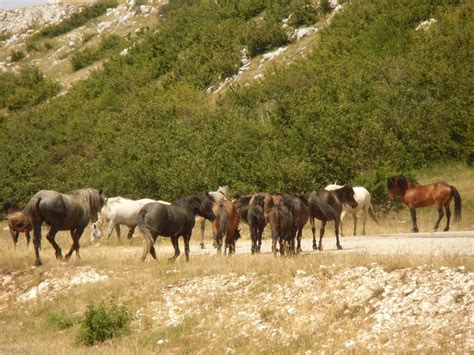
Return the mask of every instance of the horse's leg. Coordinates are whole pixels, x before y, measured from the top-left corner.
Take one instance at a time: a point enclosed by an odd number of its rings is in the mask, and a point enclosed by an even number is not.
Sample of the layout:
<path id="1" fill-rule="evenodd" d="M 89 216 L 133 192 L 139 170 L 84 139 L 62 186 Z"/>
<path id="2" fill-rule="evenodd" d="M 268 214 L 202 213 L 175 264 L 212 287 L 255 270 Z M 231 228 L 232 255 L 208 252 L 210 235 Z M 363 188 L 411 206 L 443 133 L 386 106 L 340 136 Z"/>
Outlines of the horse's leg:
<path id="1" fill-rule="evenodd" d="M 438 228 L 441 221 L 444 216 L 443 208 L 442 206 L 438 208 L 438 218 L 434 226 L 433 231 L 434 232 L 435 232 L 439 229 Z"/>
<path id="2" fill-rule="evenodd" d="M 128 240 L 132 239 L 134 232 L 135 232 L 136 224 L 132 225 L 129 228 L 128 234 L 127 235 L 127 239 L 130 239 Z"/>
<path id="3" fill-rule="evenodd" d="M 51 227 L 47 235 L 47 238 L 55 250 L 55 253 L 56 259 L 61 260 L 62 258 L 62 252 L 60 246 L 56 243 L 55 238 L 55 236 L 58 230 L 57 230 L 52 227 Z"/>
<path id="4" fill-rule="evenodd" d="M 343 227 L 342 222 L 343 218 L 346 216 L 347 212 L 346 210 L 343 210 L 341 214 L 340 232 L 341 237 L 344 237 L 343 231 Z M 355 233 L 356 228 L 355 223 L 356 225 L 356 221 L 354 219 L 354 236 L 356 232 Z"/>
<path id="5" fill-rule="evenodd" d="M 313 245 L 312 243 L 313 250 L 317 250 L 318 248 L 317 241 L 316 243 L 315 230 L 316 230 L 315 223 L 315 219 L 314 217 L 310 217 L 310 221 L 311 227 L 313 238 Z"/>
<path id="6" fill-rule="evenodd" d="M 320 231 L 319 246 L 318 248 L 320 252 L 321 251 L 323 250 L 322 243 L 323 236 L 325 231 L 325 227 L 327 222 L 328 221 L 322 220 Z"/>
<path id="7" fill-rule="evenodd" d="M 184 237 L 184 254 L 186 257 L 186 261 L 189 262 L 189 251 L 190 253 L 189 245 L 189 241 L 191 238 L 192 231 L 190 231 L 182 237 Z"/>
<path id="8" fill-rule="evenodd" d="M 450 207 L 449 203 L 445 205 L 446 215 L 447 220 L 447 224 L 444 230 L 445 231 L 449 231 L 450 226 L 450 222 L 451 214 Z"/>
<path id="9" fill-rule="evenodd" d="M 301 243 L 303 227 L 302 226 L 298 228 L 297 243 L 297 248 L 296 253 L 300 253 L 302 252 Z"/>
<path id="10" fill-rule="evenodd" d="M 119 224 L 116 224 L 115 226 L 115 230 L 119 241 L 121 241 L 121 229 Z"/>
<path id="11" fill-rule="evenodd" d="M 172 244 L 174 248 L 175 252 L 174 256 L 169 259 L 172 261 L 176 260 L 176 258 L 180 255 L 179 244 L 178 240 L 179 236 L 175 235 L 171 237 Z"/>
<path id="12" fill-rule="evenodd" d="M 27 246 L 28 248 L 31 240 L 30 230 L 26 230 L 25 234 L 26 236 L 27 242 Z"/>
<path id="13" fill-rule="evenodd" d="M 158 236 L 158 234 L 156 233 L 152 233 L 151 235 L 152 239 L 151 246 L 150 244 L 149 251 L 154 260 L 158 260 L 157 258 L 156 251 L 154 245 L 156 240 Z"/>
<path id="14" fill-rule="evenodd" d="M 151 233 L 148 228 L 144 227 L 140 227 L 139 229 L 141 234 L 144 241 L 144 243 L 142 255 L 142 261 L 144 262 L 149 252 L 153 255 L 154 252 L 153 241 L 151 234 Z"/>
<path id="15" fill-rule="evenodd" d="M 66 259 L 68 260 L 72 255 L 73 251 L 77 252 L 76 253 L 77 258 L 80 259 L 80 255 L 79 251 L 80 247 L 79 240 L 83 233 L 84 229 L 84 227 L 79 227 L 74 230 L 71 230 L 71 236 L 73 240 L 73 243 L 70 250 L 66 255 Z"/>
<path id="16" fill-rule="evenodd" d="M 263 230 L 264 229 L 259 229 L 261 228 L 257 229 L 257 247 L 256 251 L 259 255 L 261 251 L 262 240 Z"/>
<path id="17" fill-rule="evenodd" d="M 37 266 L 41 266 L 42 262 L 40 258 L 39 250 L 41 247 L 41 223 L 37 223 L 35 224 L 34 225 L 34 238 L 33 242 L 35 251 L 35 258 L 36 256 L 35 265 Z"/>
<path id="18" fill-rule="evenodd" d="M 12 229 L 10 229 L 10 233 L 14 244 L 14 249 L 16 249 L 17 244 L 19 237 L 19 232 L 16 231 Z"/>
<path id="19" fill-rule="evenodd" d="M 201 237 L 201 241 L 200 245 L 201 249 L 205 249 L 204 239 L 205 227 L 205 219 L 202 219 L 200 227 Z"/>
<path id="20" fill-rule="evenodd" d="M 363 224 L 362 235 L 366 235 L 366 224 L 368 216 L 368 210 L 370 207 L 368 204 L 363 210 L 362 222 Z"/>
<path id="21" fill-rule="evenodd" d="M 109 220 L 109 223 L 107 229 L 107 239 L 110 239 L 112 233 L 115 227 L 115 223 L 114 223 L 111 218 L 111 220 Z"/>
<path id="22" fill-rule="evenodd" d="M 358 219 L 357 218 L 357 213 L 354 213 L 352 214 L 354 226 L 353 236 L 356 236 L 357 224 Z M 343 237 L 342 232 L 342 219 L 341 217 L 340 228 L 341 234 L 340 232 L 341 237 Z M 364 221 L 363 223 L 363 235 L 365 234 L 364 230 L 365 226 Z"/>
<path id="23" fill-rule="evenodd" d="M 339 236 L 339 226 L 341 222 L 342 221 L 336 220 L 335 221 L 335 225 L 336 241 L 336 245 L 338 250 L 342 249 L 342 247 L 340 243 Z"/>
<path id="24" fill-rule="evenodd" d="M 414 208 L 410 208 L 411 215 L 412 219 L 413 226 L 412 231 L 413 233 L 417 233 L 419 231 L 417 226 L 416 213 L 416 209 Z"/>
<path id="25" fill-rule="evenodd" d="M 276 257 L 278 251 L 277 248 L 277 244 L 278 234 L 276 229 L 272 227 L 272 251 L 275 257 Z"/>

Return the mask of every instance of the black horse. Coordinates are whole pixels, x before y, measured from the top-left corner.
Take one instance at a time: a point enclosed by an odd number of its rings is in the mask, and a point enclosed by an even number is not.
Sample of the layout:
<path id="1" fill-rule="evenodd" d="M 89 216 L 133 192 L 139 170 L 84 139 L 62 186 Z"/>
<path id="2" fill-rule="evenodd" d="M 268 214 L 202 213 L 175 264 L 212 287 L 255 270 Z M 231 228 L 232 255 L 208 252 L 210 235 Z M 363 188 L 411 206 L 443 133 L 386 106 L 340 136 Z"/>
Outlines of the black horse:
<path id="1" fill-rule="evenodd" d="M 326 222 L 333 220 L 335 223 L 335 229 L 337 244 L 337 249 L 342 249 L 339 239 L 339 227 L 341 220 L 341 216 L 343 204 L 347 204 L 352 208 L 356 208 L 358 205 L 354 197 L 354 189 L 350 186 L 347 185 L 337 190 L 329 191 L 322 189 L 316 190 L 310 193 L 308 201 L 309 209 L 310 221 L 312 229 L 313 239 L 313 249 L 323 250 L 322 243 L 322 239 L 324 234 Z M 316 242 L 315 233 L 315 217 L 323 222 L 320 231 L 319 248 Z"/>
<path id="2" fill-rule="evenodd" d="M 189 261 L 189 243 L 195 223 L 195 217 L 198 215 L 212 221 L 216 218 L 213 209 L 214 198 L 207 193 L 202 193 L 195 195 L 182 198 L 171 202 L 171 206 L 158 203 L 151 203 L 147 204 L 139 211 L 138 216 L 137 224 L 145 242 L 142 259 L 144 261 L 149 252 L 155 260 L 157 259 L 154 244 L 158 236 L 170 237 L 175 251 L 174 256 L 170 259 L 175 260 L 180 254 L 178 239 L 182 235 L 184 239 L 186 261 Z"/>

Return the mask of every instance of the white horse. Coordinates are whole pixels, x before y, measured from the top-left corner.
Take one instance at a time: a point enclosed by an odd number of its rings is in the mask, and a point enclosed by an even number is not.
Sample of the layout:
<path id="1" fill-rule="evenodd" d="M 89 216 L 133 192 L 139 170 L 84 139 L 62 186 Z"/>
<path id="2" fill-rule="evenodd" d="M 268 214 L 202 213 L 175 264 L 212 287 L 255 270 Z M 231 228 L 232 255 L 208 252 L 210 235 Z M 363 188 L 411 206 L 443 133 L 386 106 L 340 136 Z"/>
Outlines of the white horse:
<path id="1" fill-rule="evenodd" d="M 100 238 L 102 234 L 101 228 L 107 221 L 108 223 L 106 234 L 109 239 L 114 229 L 116 232 L 119 239 L 121 235 L 120 225 L 125 225 L 129 227 L 129 231 L 127 236 L 128 240 L 132 238 L 137 222 L 138 213 L 143 206 L 149 203 L 157 202 L 169 205 L 170 203 L 165 201 L 148 199 L 132 200 L 117 196 L 119 197 L 108 198 L 99 215 L 98 222 L 92 225 L 91 241 L 93 242 Z"/>
<path id="2" fill-rule="evenodd" d="M 357 219 L 357 214 L 360 210 L 364 211 L 362 220 L 363 224 L 362 234 L 365 235 L 366 234 L 365 229 L 367 218 L 368 213 L 376 223 L 379 224 L 374 211 L 373 207 L 371 203 L 371 196 L 367 189 L 363 187 L 357 186 L 359 187 L 353 187 L 355 199 L 358 205 L 356 208 L 352 208 L 348 205 L 344 204 L 343 209 L 341 216 L 340 233 L 343 237 L 343 231 L 342 222 L 346 214 L 348 213 L 352 214 L 353 219 L 354 223 L 354 236 L 356 235 Z M 344 187 L 336 184 L 330 184 L 324 188 L 329 191 L 338 189 Z"/>
<path id="3" fill-rule="evenodd" d="M 224 186 L 219 186 L 218 190 L 209 192 L 209 193 L 217 204 L 219 202 L 222 200 L 227 200 L 228 196 L 229 188 L 228 184 Z M 205 218 L 198 216 L 196 218 L 196 224 L 200 224 L 201 237 L 201 241 L 200 245 L 201 249 L 205 249 L 204 240 L 205 224 L 206 220 Z"/>

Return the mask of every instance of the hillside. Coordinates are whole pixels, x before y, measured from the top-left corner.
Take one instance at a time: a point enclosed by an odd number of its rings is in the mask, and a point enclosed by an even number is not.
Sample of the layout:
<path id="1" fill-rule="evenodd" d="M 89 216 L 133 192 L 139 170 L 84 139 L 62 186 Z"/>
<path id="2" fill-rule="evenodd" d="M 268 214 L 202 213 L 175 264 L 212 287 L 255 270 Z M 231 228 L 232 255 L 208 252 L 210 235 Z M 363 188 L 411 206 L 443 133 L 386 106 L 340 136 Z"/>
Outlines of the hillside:
<path id="1" fill-rule="evenodd" d="M 0 143 L 3 147 L 0 196 L 24 201 L 39 189 L 46 188 L 64 191 L 87 185 L 105 188 L 106 194 L 169 199 L 226 183 L 236 192 L 264 190 L 305 192 L 335 180 L 363 184 L 373 190 L 379 203 L 385 199 L 385 176 L 451 160 L 473 163 L 472 62 L 473 5 L 466 1 L 352 1 L 339 7 L 335 16 L 335 4 L 324 1 L 318 6 L 310 0 L 276 1 L 250 0 L 241 2 L 200 2 L 174 1 L 160 6 L 158 13 L 146 17 L 157 21 L 128 38 L 126 29 L 117 36 L 97 38 L 92 50 L 72 46 L 78 65 L 86 64 L 75 76 L 92 71 L 90 78 L 78 82 L 71 88 L 65 83 L 74 81 L 58 67 L 50 70 L 65 78 L 59 89 L 50 82 L 49 63 L 39 69 L 47 74 L 46 79 L 34 79 L 47 89 L 38 100 L 2 110 Z M 425 28 L 417 26 L 433 18 L 437 20 Z M 299 29 L 308 31 L 306 38 L 297 38 Z M 61 43 L 72 33 L 66 33 L 54 40 Z M 53 98 L 59 91 L 66 89 L 68 94 Z M 100 17 L 88 25 L 103 21 Z M 93 72 L 97 64 L 103 68 Z"/>

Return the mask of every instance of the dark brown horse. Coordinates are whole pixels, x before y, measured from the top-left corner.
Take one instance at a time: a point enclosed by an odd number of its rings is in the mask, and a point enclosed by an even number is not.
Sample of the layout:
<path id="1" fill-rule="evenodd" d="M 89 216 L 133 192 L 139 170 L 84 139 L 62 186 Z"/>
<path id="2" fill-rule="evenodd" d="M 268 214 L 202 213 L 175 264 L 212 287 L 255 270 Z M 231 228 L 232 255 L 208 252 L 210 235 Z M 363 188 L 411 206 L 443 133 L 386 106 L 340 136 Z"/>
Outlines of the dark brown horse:
<path id="1" fill-rule="evenodd" d="M 247 216 L 251 237 L 252 244 L 251 249 L 252 254 L 256 253 L 260 253 L 263 233 L 265 227 L 269 220 L 269 215 L 270 211 L 274 204 L 272 196 L 267 193 L 255 193 L 252 197 L 249 203 Z"/>
<path id="2" fill-rule="evenodd" d="M 22 223 L 31 223 L 34 231 L 34 243 L 36 260 L 34 265 L 38 266 L 42 264 L 39 253 L 41 246 L 41 227 L 43 222 L 46 222 L 50 227 L 47 238 L 54 248 L 57 259 L 62 259 L 62 252 L 60 247 L 55 240 L 55 236 L 59 230 L 69 230 L 73 239 L 73 243 L 69 251 L 65 256 L 68 260 L 74 251 L 79 259 L 79 240 L 85 228 L 91 220 L 93 222 L 97 221 L 98 214 L 105 202 L 105 200 L 100 191 L 89 188 L 72 191 L 70 194 L 63 194 L 55 191 L 47 190 L 41 190 L 32 197 L 22 212 L 24 217 Z"/>
<path id="3" fill-rule="evenodd" d="M 171 202 L 168 206 L 157 202 L 148 204 L 142 207 L 138 214 L 137 224 L 145 242 L 143 251 L 142 260 L 144 261 L 149 252 L 155 260 L 157 259 L 154 244 L 158 236 L 170 237 L 176 254 L 170 259 L 175 260 L 180 254 L 178 240 L 181 235 L 184 239 L 186 261 L 189 261 L 189 255 L 190 249 L 189 244 L 195 222 L 195 217 L 198 215 L 211 221 L 215 220 L 215 215 L 213 211 L 214 199 L 207 193 L 202 193 L 195 195 L 182 198 Z"/>
<path id="4" fill-rule="evenodd" d="M 22 209 L 12 202 L 8 201 L 3 204 L 3 210 L 6 217 L 8 228 L 14 244 L 15 250 L 19 237 L 19 233 L 25 233 L 27 241 L 27 247 L 30 243 L 31 237 L 30 233 L 32 229 L 31 223 L 23 223 L 24 217 L 22 214 Z"/>
<path id="5" fill-rule="evenodd" d="M 279 250 L 281 255 L 290 254 L 294 254 L 295 250 L 294 241 L 295 243 L 296 229 L 295 220 L 290 208 L 292 208 L 282 201 L 278 204 L 276 204 L 270 209 L 269 216 L 269 222 L 271 227 L 272 237 L 272 251 L 276 257 L 278 251 L 277 246 L 277 241 L 279 244 Z"/>
<path id="6" fill-rule="evenodd" d="M 461 198 L 459 192 L 455 187 L 450 185 L 445 182 L 438 182 L 426 185 L 422 185 L 409 180 L 403 176 L 394 176 L 387 178 L 387 186 L 391 199 L 399 195 L 402 201 L 410 208 L 413 226 L 412 232 L 418 232 L 416 216 L 416 208 L 421 207 L 428 207 L 434 204 L 438 211 L 438 218 L 434 226 L 433 231 L 437 231 L 440 223 L 444 215 L 443 206 L 446 212 L 447 223 L 444 232 L 449 230 L 451 214 L 450 206 L 452 198 L 454 201 L 454 221 L 461 220 Z"/>
<path id="7" fill-rule="evenodd" d="M 240 216 L 240 220 L 245 223 L 248 224 L 248 213 L 249 203 L 253 195 L 237 195 L 232 201 L 232 203 L 238 212 Z"/>
<path id="8" fill-rule="evenodd" d="M 229 255 L 234 254 L 235 252 L 236 241 L 241 237 L 238 227 L 240 222 L 240 216 L 233 204 L 227 200 L 223 200 L 213 205 L 213 211 L 216 217 L 213 222 L 214 243 L 220 254 L 222 246 L 224 240 L 224 255 L 229 249 Z"/>
<path id="9" fill-rule="evenodd" d="M 341 216 L 343 205 L 347 204 L 352 208 L 356 208 L 357 206 L 354 195 L 354 191 L 352 187 L 346 185 L 339 189 L 330 191 L 323 189 L 316 190 L 310 193 L 308 201 L 311 227 L 312 227 L 313 241 L 313 249 L 323 250 L 322 241 L 327 221 L 333 220 L 335 223 L 335 229 L 337 244 L 337 249 L 342 249 L 339 239 L 339 227 L 341 220 Z M 322 221 L 320 231 L 319 248 L 316 242 L 315 233 L 315 218 L 316 218 Z"/>
<path id="10" fill-rule="evenodd" d="M 296 241 L 297 239 L 296 252 L 299 253 L 302 251 L 301 246 L 302 233 L 304 227 L 308 221 L 309 217 L 309 213 L 308 202 L 305 196 L 301 195 L 287 194 L 278 194 L 272 195 L 275 205 L 281 201 L 286 204 L 293 216 L 295 225 L 297 232 Z"/>

